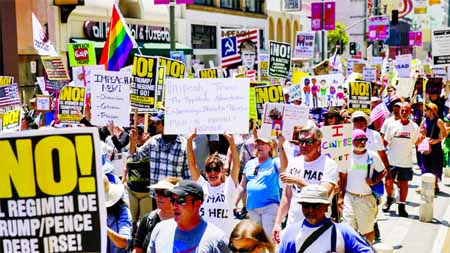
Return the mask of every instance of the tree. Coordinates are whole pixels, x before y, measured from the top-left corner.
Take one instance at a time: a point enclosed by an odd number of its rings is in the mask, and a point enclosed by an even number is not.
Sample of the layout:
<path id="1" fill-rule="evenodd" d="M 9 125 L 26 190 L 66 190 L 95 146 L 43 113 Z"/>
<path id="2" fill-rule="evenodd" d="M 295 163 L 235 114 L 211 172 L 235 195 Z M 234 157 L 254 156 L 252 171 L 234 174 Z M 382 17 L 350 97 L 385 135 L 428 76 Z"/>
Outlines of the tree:
<path id="1" fill-rule="evenodd" d="M 341 49 L 339 50 L 341 53 L 345 51 L 345 47 L 349 42 L 349 38 L 346 32 L 346 27 L 343 23 L 339 22 L 336 22 L 336 26 L 335 30 L 328 31 L 327 36 L 328 39 L 327 44 L 329 52 L 332 54 L 334 53 L 336 49 L 336 45 L 340 45 Z"/>

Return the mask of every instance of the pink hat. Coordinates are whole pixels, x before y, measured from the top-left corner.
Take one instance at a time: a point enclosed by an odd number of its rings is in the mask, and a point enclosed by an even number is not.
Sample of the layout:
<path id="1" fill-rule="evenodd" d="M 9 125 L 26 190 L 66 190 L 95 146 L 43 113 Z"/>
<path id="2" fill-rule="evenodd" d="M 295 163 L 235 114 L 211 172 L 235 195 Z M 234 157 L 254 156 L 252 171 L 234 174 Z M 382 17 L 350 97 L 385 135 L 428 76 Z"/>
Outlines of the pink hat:
<path id="1" fill-rule="evenodd" d="M 366 138 L 367 137 L 366 132 L 360 129 L 354 129 L 352 135 L 352 142 L 356 140 L 355 139 L 362 137 Z"/>

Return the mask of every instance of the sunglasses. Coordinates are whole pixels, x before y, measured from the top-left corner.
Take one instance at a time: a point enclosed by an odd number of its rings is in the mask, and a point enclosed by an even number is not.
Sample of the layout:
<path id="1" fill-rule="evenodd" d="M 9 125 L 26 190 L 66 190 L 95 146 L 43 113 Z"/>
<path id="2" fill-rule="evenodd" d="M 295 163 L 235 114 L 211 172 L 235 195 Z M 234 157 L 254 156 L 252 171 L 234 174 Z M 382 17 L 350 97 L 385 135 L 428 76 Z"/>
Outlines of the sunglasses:
<path id="1" fill-rule="evenodd" d="M 356 137 L 355 142 L 367 142 L 368 140 L 368 138 L 363 138 L 365 137 L 361 138 L 357 138 Z"/>
<path id="2" fill-rule="evenodd" d="M 173 196 L 170 196 L 170 200 L 171 204 L 176 204 L 182 206 L 186 205 L 187 202 L 186 201 L 185 197 L 174 198 Z"/>
<path id="3" fill-rule="evenodd" d="M 171 192 L 167 190 L 163 190 L 159 189 L 160 190 L 151 190 L 150 192 L 150 196 L 153 198 L 157 197 L 157 196 L 166 198 L 171 196 L 172 194 Z"/>
<path id="4" fill-rule="evenodd" d="M 322 204 L 316 203 L 300 203 L 302 207 L 302 208 L 307 209 L 313 208 L 313 209 L 317 210 L 321 205 Z"/>
<path id="5" fill-rule="evenodd" d="M 249 249 L 245 249 L 243 248 L 239 249 L 235 248 L 231 242 L 230 242 L 228 246 L 229 250 L 232 252 L 246 253 L 250 253 L 255 250 L 258 245 L 257 244 L 251 248 Z"/>
<path id="6" fill-rule="evenodd" d="M 222 168 L 218 166 L 213 167 L 209 167 L 209 166 L 205 168 L 205 172 L 209 173 L 213 171 L 218 173 L 219 172 L 220 172 Z"/>
<path id="7" fill-rule="evenodd" d="M 317 141 L 314 139 L 298 139 L 299 146 L 300 145 L 301 145 L 305 144 L 309 146 L 315 143 Z"/>

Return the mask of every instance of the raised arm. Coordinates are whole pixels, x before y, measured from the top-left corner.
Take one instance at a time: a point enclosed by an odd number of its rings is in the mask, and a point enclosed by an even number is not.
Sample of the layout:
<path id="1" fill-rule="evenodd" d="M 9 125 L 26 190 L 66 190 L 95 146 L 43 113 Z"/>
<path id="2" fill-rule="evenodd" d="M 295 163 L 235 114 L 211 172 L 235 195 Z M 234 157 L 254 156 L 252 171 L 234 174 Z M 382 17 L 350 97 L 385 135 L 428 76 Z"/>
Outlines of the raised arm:
<path id="1" fill-rule="evenodd" d="M 225 137 L 229 144 L 229 149 L 231 152 L 232 166 L 230 171 L 230 175 L 236 186 L 239 182 L 238 181 L 240 167 L 240 163 L 239 154 L 236 147 L 234 140 L 233 135 L 225 133 L 224 132 L 224 137 Z"/>
<path id="2" fill-rule="evenodd" d="M 280 161 L 280 173 L 281 173 L 285 172 L 288 165 L 288 161 L 286 153 L 283 146 L 285 142 L 285 138 L 281 135 L 277 138 L 279 138 L 278 145 Z"/>
<path id="3" fill-rule="evenodd" d="M 197 181 L 200 176 L 200 172 L 199 169 L 196 164 L 196 160 L 193 147 L 193 140 L 197 135 L 197 130 L 196 130 L 188 137 L 187 142 L 187 150 L 188 166 L 191 176 L 194 181 Z"/>

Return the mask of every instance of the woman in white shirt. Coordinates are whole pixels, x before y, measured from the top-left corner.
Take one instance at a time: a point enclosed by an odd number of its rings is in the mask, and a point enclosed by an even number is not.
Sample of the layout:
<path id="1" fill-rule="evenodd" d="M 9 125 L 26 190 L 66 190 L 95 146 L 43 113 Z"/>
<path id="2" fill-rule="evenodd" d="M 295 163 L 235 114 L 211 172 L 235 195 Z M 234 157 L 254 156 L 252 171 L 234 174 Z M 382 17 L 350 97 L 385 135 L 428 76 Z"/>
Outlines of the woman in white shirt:
<path id="1" fill-rule="evenodd" d="M 203 203 L 199 214 L 207 221 L 222 229 L 228 237 L 239 220 L 234 219 L 233 210 L 237 192 L 240 163 L 239 156 L 232 134 L 223 134 L 228 141 L 232 159 L 232 167 L 229 176 L 226 176 L 226 172 L 222 161 L 218 155 L 214 154 L 207 157 L 204 170 L 206 179 L 200 174 L 200 171 L 196 164 L 193 144 L 193 140 L 197 135 L 196 131 L 189 136 L 187 146 L 187 153 L 189 169 L 193 180 L 201 185 L 205 195 Z"/>

